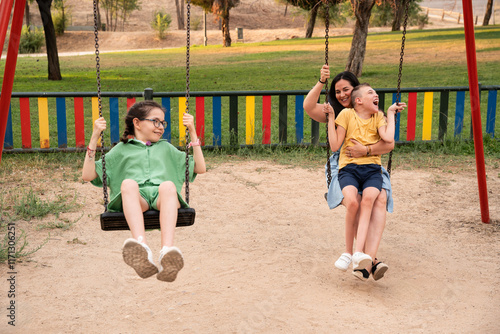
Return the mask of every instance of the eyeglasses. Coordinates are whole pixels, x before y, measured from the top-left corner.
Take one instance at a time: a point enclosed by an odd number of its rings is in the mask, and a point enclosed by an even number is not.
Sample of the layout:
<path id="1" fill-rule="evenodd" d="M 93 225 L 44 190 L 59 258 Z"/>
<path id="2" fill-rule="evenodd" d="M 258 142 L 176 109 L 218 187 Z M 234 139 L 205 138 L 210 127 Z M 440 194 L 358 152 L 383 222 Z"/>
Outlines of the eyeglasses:
<path id="1" fill-rule="evenodd" d="M 159 126 L 162 125 L 164 129 L 165 127 L 166 129 L 167 123 L 168 125 L 167 121 L 161 121 L 157 119 L 148 119 L 142 118 L 144 119 L 140 119 L 141 121 L 146 120 L 153 122 L 154 126 L 157 128 L 161 127 Z"/>

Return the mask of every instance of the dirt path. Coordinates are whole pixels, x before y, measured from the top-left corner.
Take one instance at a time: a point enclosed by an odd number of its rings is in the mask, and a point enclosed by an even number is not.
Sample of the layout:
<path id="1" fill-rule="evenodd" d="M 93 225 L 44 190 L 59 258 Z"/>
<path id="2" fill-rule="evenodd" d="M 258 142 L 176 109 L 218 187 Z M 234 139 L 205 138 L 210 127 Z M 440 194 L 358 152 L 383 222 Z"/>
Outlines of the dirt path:
<path id="1" fill-rule="evenodd" d="M 191 187 L 191 200 L 198 213 L 195 226 L 177 229 L 176 245 L 183 251 L 186 265 L 174 283 L 168 284 L 152 278 L 141 280 L 121 259 L 121 247 L 129 232 L 101 232 L 97 216 L 102 211 L 100 189 L 64 177 L 64 170 L 54 172 L 52 176 L 62 180 L 56 184 L 37 170 L 15 172 L 10 182 L 2 186 L 5 191 L 28 186 L 37 178 L 36 189 L 47 189 L 46 196 L 75 193 L 84 207 L 77 212 L 61 214 L 61 219 L 80 220 L 68 230 L 37 230 L 33 224 L 22 223 L 16 228 L 28 231 L 30 246 L 39 245 L 50 234 L 49 242 L 32 256 L 32 261 L 16 264 L 16 328 L 7 325 L 7 265 L 0 265 L 3 290 L 0 301 L 4 314 L 0 327 L 2 333 L 195 333 L 496 333 L 500 330 L 498 322 L 500 298 L 500 207 L 498 170 L 488 170 L 490 212 L 494 225 L 481 224 L 475 174 L 417 170 L 395 170 L 392 181 L 395 195 L 395 213 L 389 215 L 379 255 L 391 268 L 382 280 L 361 282 L 350 274 L 334 269 L 334 261 L 343 249 L 343 230 L 344 208 L 329 211 L 322 196 L 325 188 L 321 166 L 307 169 L 277 165 L 271 162 L 249 161 L 211 165 L 208 173 L 198 177 Z M 159 251 L 159 232 L 148 232 L 149 244 L 155 254 Z"/>

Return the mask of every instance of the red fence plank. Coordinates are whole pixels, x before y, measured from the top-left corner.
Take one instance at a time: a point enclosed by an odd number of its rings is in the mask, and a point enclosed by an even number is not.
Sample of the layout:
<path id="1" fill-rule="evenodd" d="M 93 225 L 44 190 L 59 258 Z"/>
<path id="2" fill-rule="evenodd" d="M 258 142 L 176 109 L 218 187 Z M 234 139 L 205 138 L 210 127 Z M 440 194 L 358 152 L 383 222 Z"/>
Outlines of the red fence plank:
<path id="1" fill-rule="evenodd" d="M 408 94 L 408 110 L 407 114 L 408 119 L 407 124 L 407 141 L 414 141 L 415 139 L 416 125 L 416 121 L 417 99 L 417 94 L 416 92 L 412 92 Z"/>
<path id="2" fill-rule="evenodd" d="M 32 142 L 31 133 L 30 108 L 29 98 L 20 98 L 20 118 L 21 124 L 22 144 L 22 148 L 28 149 L 31 148 L 31 140 Z"/>
<path id="3" fill-rule="evenodd" d="M 205 97 L 201 96 L 200 97 L 196 97 L 196 130 L 197 134 L 201 141 L 202 145 L 205 145 L 205 121 L 204 117 L 205 113 L 205 107 L 204 98 Z"/>
<path id="4" fill-rule="evenodd" d="M 263 107 L 262 126 L 263 136 L 262 143 L 265 144 L 270 144 L 271 142 L 271 96 L 263 96 Z"/>
<path id="5" fill-rule="evenodd" d="M 75 129 L 75 143 L 76 147 L 80 148 L 81 147 L 85 147 L 85 141 L 84 112 L 83 97 L 74 97 L 74 107 Z"/>

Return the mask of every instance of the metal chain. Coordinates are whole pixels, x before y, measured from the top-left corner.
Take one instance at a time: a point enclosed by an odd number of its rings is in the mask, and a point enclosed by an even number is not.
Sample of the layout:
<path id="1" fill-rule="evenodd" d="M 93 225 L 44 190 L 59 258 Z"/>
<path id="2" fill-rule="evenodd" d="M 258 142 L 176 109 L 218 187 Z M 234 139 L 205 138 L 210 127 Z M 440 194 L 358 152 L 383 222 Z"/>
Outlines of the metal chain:
<path id="1" fill-rule="evenodd" d="M 403 65 L 404 52 L 406 37 L 407 21 L 408 23 L 409 0 L 405 0 L 405 17 L 403 27 L 402 39 L 400 56 L 400 60 L 398 77 L 396 97 L 396 103 L 400 103 L 401 94 L 400 90 Z M 387 172 L 391 175 L 392 165 L 392 159 L 393 151 L 389 152 L 389 156 L 387 168 Z M 395 120 L 397 126 L 397 116 Z"/>
<path id="2" fill-rule="evenodd" d="M 190 10 L 191 4 L 190 0 L 187 0 L 187 27 L 186 50 L 186 88 L 185 99 L 186 113 L 189 113 L 190 83 L 190 76 L 189 72 L 190 68 Z M 189 160 L 188 151 L 189 153 L 188 138 L 189 131 L 190 130 L 186 129 L 185 138 L 186 168 L 185 173 L 185 200 L 188 205 L 189 203 Z"/>
<path id="3" fill-rule="evenodd" d="M 97 0 L 93 0 L 94 24 L 95 49 L 96 61 L 96 71 L 97 87 L 97 91 L 98 107 L 99 117 L 102 117 L 102 107 L 101 90 L 100 67 L 99 47 L 98 30 L 98 17 Z M 101 145 L 100 147 L 102 163 L 103 185 L 103 190 L 104 202 L 105 212 L 107 210 L 109 199 L 108 200 L 107 181 L 106 168 L 104 146 L 104 132 L 101 132 L 100 137 Z"/>
<path id="4" fill-rule="evenodd" d="M 329 49 L 328 51 L 329 41 L 329 4 L 327 0 L 325 2 L 325 64 L 328 65 L 328 57 Z M 329 188 L 332 180 L 331 171 L 330 156 L 331 152 L 330 148 L 328 132 L 328 114 L 326 114 L 326 136 L 327 158 L 327 188 Z M 325 103 L 328 103 L 328 97 L 329 93 L 328 84 L 328 78 L 325 81 Z"/>

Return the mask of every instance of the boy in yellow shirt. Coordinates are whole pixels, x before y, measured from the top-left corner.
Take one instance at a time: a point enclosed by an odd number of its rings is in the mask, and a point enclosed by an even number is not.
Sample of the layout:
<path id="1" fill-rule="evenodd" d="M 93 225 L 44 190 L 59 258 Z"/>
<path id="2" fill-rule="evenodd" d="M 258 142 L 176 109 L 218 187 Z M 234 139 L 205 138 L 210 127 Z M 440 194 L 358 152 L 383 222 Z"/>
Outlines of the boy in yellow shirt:
<path id="1" fill-rule="evenodd" d="M 351 139 L 354 139 L 360 143 L 369 147 L 382 139 L 387 143 L 394 142 L 395 126 L 395 114 L 401 111 L 406 107 L 406 103 L 396 103 L 389 107 L 386 120 L 383 113 L 378 110 L 379 99 L 375 90 L 369 84 L 360 84 L 352 90 L 351 96 L 353 108 L 344 108 L 335 120 L 333 108 L 329 105 L 325 105 L 325 112 L 329 112 L 328 127 L 329 143 L 332 151 L 336 151 L 343 144 L 340 154 L 339 163 L 339 181 L 344 198 L 344 203 L 347 209 L 345 221 L 346 226 L 353 226 L 356 222 L 356 214 L 360 208 L 355 250 L 353 256 L 353 274 L 363 280 L 368 279 L 372 260 L 370 256 L 363 253 L 373 204 L 380 192 L 382 186 L 381 159 L 380 155 L 371 155 L 369 151 L 366 157 L 352 158 L 345 148 L 352 144 Z M 361 201 L 358 205 L 357 197 L 362 193 Z"/>

